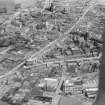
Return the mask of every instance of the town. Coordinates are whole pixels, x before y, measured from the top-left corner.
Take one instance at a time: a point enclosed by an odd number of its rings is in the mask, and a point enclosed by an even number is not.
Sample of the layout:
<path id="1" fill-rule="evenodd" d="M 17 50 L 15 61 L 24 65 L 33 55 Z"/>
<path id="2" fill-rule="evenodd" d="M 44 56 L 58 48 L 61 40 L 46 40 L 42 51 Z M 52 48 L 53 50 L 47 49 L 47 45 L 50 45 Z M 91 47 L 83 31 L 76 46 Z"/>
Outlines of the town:
<path id="1" fill-rule="evenodd" d="M 0 105 L 92 105 L 95 100 L 97 96 L 99 80 L 99 76 L 101 60 L 102 53 L 103 39 L 102 41 L 103 22 L 105 18 L 105 5 L 97 0 L 36 0 L 30 1 L 29 5 L 25 1 L 24 5 L 20 3 L 15 4 L 14 0 L 13 0 L 12 4 L 7 4 L 11 6 L 8 7 L 3 0 L 1 0 L 4 4 L 0 8 Z"/>

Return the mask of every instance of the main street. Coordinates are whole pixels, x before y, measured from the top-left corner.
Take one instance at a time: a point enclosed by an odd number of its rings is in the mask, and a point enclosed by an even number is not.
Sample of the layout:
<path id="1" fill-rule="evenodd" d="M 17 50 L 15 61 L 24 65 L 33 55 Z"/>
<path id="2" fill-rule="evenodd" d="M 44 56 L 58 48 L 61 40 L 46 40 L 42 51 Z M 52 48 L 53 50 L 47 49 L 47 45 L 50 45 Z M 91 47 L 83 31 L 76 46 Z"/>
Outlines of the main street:
<path id="1" fill-rule="evenodd" d="M 59 38 L 54 41 L 50 43 L 41 50 L 38 52 L 34 54 L 34 53 L 28 58 L 31 60 L 33 60 L 39 56 L 40 56 L 47 51 L 47 49 L 51 47 L 52 46 L 53 46 L 64 38 L 67 37 L 70 32 L 81 22 L 82 19 L 83 21 L 84 17 L 88 12 L 96 3 L 91 3 L 94 1 L 91 1 L 89 7 L 88 7 L 84 10 L 85 12 L 83 14 L 76 23 L 72 26 L 70 30 L 69 30 L 63 34 L 61 34 Z"/>

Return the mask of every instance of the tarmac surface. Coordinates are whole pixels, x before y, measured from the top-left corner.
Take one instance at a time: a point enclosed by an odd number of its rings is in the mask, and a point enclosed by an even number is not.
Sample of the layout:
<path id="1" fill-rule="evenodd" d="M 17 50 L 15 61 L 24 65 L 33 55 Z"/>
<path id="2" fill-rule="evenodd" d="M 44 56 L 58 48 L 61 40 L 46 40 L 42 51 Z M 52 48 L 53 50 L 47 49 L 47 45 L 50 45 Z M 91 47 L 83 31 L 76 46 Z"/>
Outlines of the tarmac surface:
<path id="1" fill-rule="evenodd" d="M 82 101 L 80 100 L 76 97 L 63 97 L 62 95 L 61 100 L 59 104 L 60 105 L 82 105 Z"/>

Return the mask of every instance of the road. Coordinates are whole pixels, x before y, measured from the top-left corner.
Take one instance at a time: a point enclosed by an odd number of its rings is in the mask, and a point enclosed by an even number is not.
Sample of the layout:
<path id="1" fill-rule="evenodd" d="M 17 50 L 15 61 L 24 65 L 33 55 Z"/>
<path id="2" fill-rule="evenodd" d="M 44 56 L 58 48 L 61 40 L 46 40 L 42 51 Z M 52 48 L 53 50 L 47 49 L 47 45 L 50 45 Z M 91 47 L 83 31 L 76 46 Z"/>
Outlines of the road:
<path id="1" fill-rule="evenodd" d="M 17 70 L 26 62 L 24 61 L 18 65 L 10 71 L 4 75 L 0 76 L 0 80 L 2 78 L 4 78 L 9 75 L 15 73 L 16 71 Z"/>
<path id="2" fill-rule="evenodd" d="M 37 57 L 43 54 L 43 52 L 44 54 L 46 50 L 50 47 L 54 45 L 60 41 L 64 38 L 66 37 L 64 36 L 68 36 L 68 35 L 72 30 L 73 28 L 74 30 L 75 26 L 79 24 L 86 14 L 95 4 L 91 3 L 93 4 L 91 5 L 88 7 L 87 7 L 85 11 L 81 17 L 82 18 L 78 18 L 80 19 L 72 26 L 72 28 L 65 33 L 61 35 L 60 36 L 58 39 L 52 42 L 46 46 L 41 50 L 38 52 L 34 54 L 30 55 L 30 59 L 33 60 Z M 5 77 L 13 73 L 25 63 L 25 59 L 21 64 L 17 65 L 16 67 L 6 74 L 1 76 L 0 77 L 1 78 Z M 25 58 L 29 58 L 29 55 L 25 57 Z"/>
<path id="3" fill-rule="evenodd" d="M 17 70 L 25 63 L 25 59 L 23 62 L 18 65 L 6 74 L 1 76 L 0 75 L 0 79 L 5 77 L 16 72 L 16 70 Z M 87 60 L 100 59 L 96 57 L 92 57 L 90 58 L 82 58 L 71 60 L 70 59 L 67 61 L 74 61 L 83 60 Z M 54 63 L 65 62 L 61 60 L 62 61 L 57 61 L 45 63 L 32 66 L 28 66 L 31 67 L 43 65 L 46 64 L 44 65 Z"/>
<path id="4" fill-rule="evenodd" d="M 45 53 L 46 50 L 50 47 L 54 45 L 60 41 L 64 38 L 68 36 L 71 31 L 80 23 L 83 18 L 84 20 L 84 16 L 88 13 L 88 11 L 96 4 L 94 3 L 91 4 L 90 2 L 90 6 L 86 8 L 85 12 L 83 14 L 79 19 L 72 27 L 72 28 L 63 34 L 61 34 L 59 38 L 54 41 L 50 43 L 41 50 L 40 51 L 36 53 L 31 55 L 29 59 L 32 60 L 33 60 L 44 53 Z"/>
<path id="5" fill-rule="evenodd" d="M 55 93 L 55 95 L 52 102 L 52 105 L 58 105 L 58 104 L 61 99 L 61 95 L 58 94 L 61 92 L 60 88 L 61 88 L 63 81 L 64 83 L 65 78 L 63 77 L 62 77 L 58 85 L 57 89 Z"/>
<path id="6" fill-rule="evenodd" d="M 8 47 L 2 51 L 1 50 L 0 54 L 4 54 L 8 52 L 10 50 L 14 48 L 13 46 L 10 46 Z"/>
<path id="7" fill-rule="evenodd" d="M 82 105 L 82 101 L 80 100 L 76 97 L 71 97 L 73 96 L 69 97 L 64 97 L 62 96 L 60 101 L 58 105 Z"/>
<path id="8" fill-rule="evenodd" d="M 73 61 L 78 61 L 91 60 L 95 60 L 100 59 L 100 55 L 99 57 L 94 57 L 84 58 L 70 59 L 70 58 L 65 60 L 63 59 L 57 61 L 57 60 L 52 62 L 48 62 L 40 64 L 37 64 L 33 66 L 28 66 L 31 67 L 38 66 L 46 64 L 45 65 L 47 64 L 58 63 L 66 61 L 72 62 Z M 23 62 L 18 65 L 6 74 L 1 76 L 0 75 L 0 79 L 5 77 L 9 75 L 14 73 L 15 71 L 16 73 L 16 69 L 17 70 L 25 63 L 25 59 Z"/>

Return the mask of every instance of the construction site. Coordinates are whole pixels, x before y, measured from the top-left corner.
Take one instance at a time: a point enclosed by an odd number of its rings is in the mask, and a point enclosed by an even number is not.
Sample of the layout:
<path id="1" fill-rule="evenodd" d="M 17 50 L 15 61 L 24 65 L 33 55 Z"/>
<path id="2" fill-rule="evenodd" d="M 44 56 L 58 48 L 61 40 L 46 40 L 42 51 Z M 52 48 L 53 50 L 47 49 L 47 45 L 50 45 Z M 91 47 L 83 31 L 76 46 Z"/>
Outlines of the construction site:
<path id="1" fill-rule="evenodd" d="M 103 41 L 102 36 L 105 19 L 105 3 L 98 0 L 29 0 L 31 1 L 22 0 L 21 4 L 20 0 L 13 0 L 7 5 L 8 2 L 1 0 L 0 3 L 0 105 L 92 105 L 97 97 L 99 80 L 99 74 L 101 61 Z M 2 2 L 4 4 L 1 6 Z"/>

